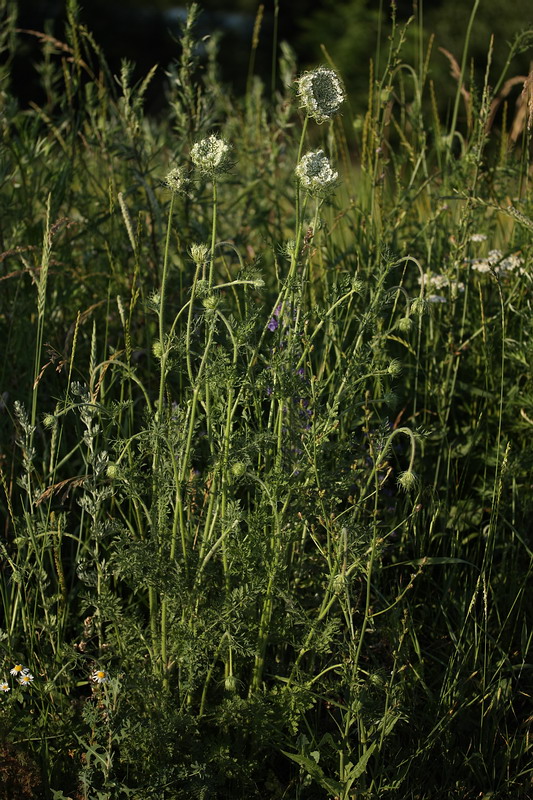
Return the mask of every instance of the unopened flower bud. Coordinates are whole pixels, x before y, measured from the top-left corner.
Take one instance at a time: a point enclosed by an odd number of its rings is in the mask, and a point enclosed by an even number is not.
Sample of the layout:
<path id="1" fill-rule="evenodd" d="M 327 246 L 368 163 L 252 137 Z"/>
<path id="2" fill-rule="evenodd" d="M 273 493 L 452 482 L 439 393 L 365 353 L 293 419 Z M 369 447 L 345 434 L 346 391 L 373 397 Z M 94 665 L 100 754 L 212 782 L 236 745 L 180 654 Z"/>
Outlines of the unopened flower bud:
<path id="1" fill-rule="evenodd" d="M 212 312 L 216 309 L 219 304 L 219 299 L 216 295 L 212 294 L 203 298 L 202 303 L 207 313 L 208 312 Z"/>
<path id="2" fill-rule="evenodd" d="M 410 317 L 403 317 L 398 321 L 397 326 L 398 330 L 403 333 L 407 333 L 411 331 L 413 323 Z"/>
<path id="3" fill-rule="evenodd" d="M 401 362 L 397 359 L 392 359 L 389 365 L 387 370 L 390 375 L 396 377 L 401 374 L 402 368 Z"/>
<path id="4" fill-rule="evenodd" d="M 346 577 L 342 574 L 337 574 L 334 578 L 332 584 L 332 588 L 334 593 L 338 595 L 343 593 L 346 587 Z"/>
<path id="5" fill-rule="evenodd" d="M 108 464 L 106 471 L 106 476 L 111 479 L 115 479 L 119 476 L 119 469 L 117 465 L 118 464 L 112 463 L 112 462 Z"/>
<path id="6" fill-rule="evenodd" d="M 234 462 L 231 466 L 231 472 L 234 478 L 238 479 L 243 476 L 246 471 L 246 466 L 243 462 L 239 461 L 240 462 Z"/>
<path id="7" fill-rule="evenodd" d="M 196 265 L 201 265 L 205 263 L 208 259 L 209 252 L 209 248 L 204 244 L 192 244 L 190 248 L 190 253 L 191 257 Z"/>
<path id="8" fill-rule="evenodd" d="M 412 312 L 417 314 L 421 316 L 426 312 L 427 308 L 427 304 L 425 300 L 421 297 L 417 297 L 412 301 L 411 308 Z"/>
<path id="9" fill-rule="evenodd" d="M 409 492 L 416 488 L 417 482 L 417 478 L 415 474 L 410 469 L 400 474 L 398 478 L 398 484 L 404 491 Z"/>

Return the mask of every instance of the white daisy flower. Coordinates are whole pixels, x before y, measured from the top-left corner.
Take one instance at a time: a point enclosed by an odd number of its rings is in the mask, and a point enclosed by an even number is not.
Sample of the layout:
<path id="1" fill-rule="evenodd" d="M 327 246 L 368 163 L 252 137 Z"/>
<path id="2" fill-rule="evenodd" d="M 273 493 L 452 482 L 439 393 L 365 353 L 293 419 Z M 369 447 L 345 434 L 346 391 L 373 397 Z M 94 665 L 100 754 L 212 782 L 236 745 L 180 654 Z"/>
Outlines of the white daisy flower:
<path id="1" fill-rule="evenodd" d="M 109 678 L 109 676 L 107 672 L 103 670 L 95 670 L 91 676 L 91 680 L 97 684 L 101 684 L 107 682 Z"/>
<path id="2" fill-rule="evenodd" d="M 0 691 L 4 692 L 6 693 L 10 691 L 10 687 L 8 683 L 5 681 L 4 681 L 0 683 Z"/>
<path id="3" fill-rule="evenodd" d="M 308 116 L 313 118 L 319 123 L 325 122 L 337 113 L 345 98 L 345 94 L 340 80 L 336 72 L 325 67 L 318 67 L 317 69 L 305 73 L 296 81 L 298 94 L 302 101 L 302 105 Z"/>
<path id="4" fill-rule="evenodd" d="M 333 188 L 338 178 L 338 172 L 333 170 L 327 157 L 321 149 L 313 152 L 310 152 L 303 156 L 296 168 L 295 173 L 299 181 L 306 190 L 312 194 L 317 194 L 327 192 Z"/>
<path id="5" fill-rule="evenodd" d="M 13 676 L 17 677 L 21 675 L 29 672 L 30 671 L 21 664 L 15 664 L 13 668 L 10 670 L 10 674 Z"/>
<path id="6" fill-rule="evenodd" d="M 35 677 L 28 671 L 23 672 L 18 679 L 19 684 L 22 686 L 26 686 L 30 685 L 33 681 Z"/>

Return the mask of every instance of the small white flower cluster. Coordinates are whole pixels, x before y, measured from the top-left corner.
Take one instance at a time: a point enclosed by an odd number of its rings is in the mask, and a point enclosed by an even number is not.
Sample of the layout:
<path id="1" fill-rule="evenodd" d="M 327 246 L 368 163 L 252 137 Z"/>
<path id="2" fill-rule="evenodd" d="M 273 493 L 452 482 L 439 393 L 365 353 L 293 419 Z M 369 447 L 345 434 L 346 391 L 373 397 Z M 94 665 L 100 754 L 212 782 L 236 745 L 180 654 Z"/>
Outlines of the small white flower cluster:
<path id="1" fill-rule="evenodd" d="M 298 95 L 302 101 L 302 105 L 308 116 L 313 118 L 318 123 L 325 122 L 337 113 L 345 98 L 345 94 L 340 80 L 336 72 L 325 67 L 320 67 L 312 71 L 304 73 L 296 82 Z"/>
<path id="2" fill-rule="evenodd" d="M 172 192 L 176 193 L 182 191 L 185 185 L 185 179 L 184 174 L 182 168 L 176 167 L 169 172 L 165 178 L 164 183 Z"/>
<path id="3" fill-rule="evenodd" d="M 487 240 L 487 236 L 485 234 L 479 233 L 475 233 L 470 236 L 470 240 L 471 242 L 476 243 L 482 242 Z"/>
<path id="4" fill-rule="evenodd" d="M 450 289 L 452 297 L 456 297 L 458 293 L 463 292 L 465 288 L 464 283 L 451 280 L 445 275 L 440 274 L 428 275 L 426 274 L 423 280 L 420 275 L 418 279 L 419 285 L 424 280 L 425 285 L 439 292 L 446 288 Z M 428 302 L 440 304 L 447 302 L 447 298 L 441 295 L 442 294 L 429 294 L 426 298 Z"/>
<path id="5" fill-rule="evenodd" d="M 472 262 L 472 269 L 480 273 L 484 273 L 493 272 L 499 275 L 503 275 L 507 273 L 516 271 L 520 274 L 523 274 L 523 259 L 517 254 L 512 254 L 504 258 L 502 253 L 499 249 L 494 249 L 489 252 L 487 257 L 483 259 L 477 259 Z"/>
<path id="6" fill-rule="evenodd" d="M 333 188 L 338 178 L 338 172 L 334 171 L 331 166 L 329 160 L 321 149 L 316 151 L 307 153 L 302 158 L 295 170 L 296 177 L 302 185 L 309 193 L 314 194 L 326 193 Z"/>
<path id="7" fill-rule="evenodd" d="M 191 158 L 195 166 L 202 172 L 209 176 L 213 177 L 226 171 L 229 167 L 229 160 L 231 148 L 228 142 L 212 134 L 206 138 L 194 144 L 191 150 Z"/>

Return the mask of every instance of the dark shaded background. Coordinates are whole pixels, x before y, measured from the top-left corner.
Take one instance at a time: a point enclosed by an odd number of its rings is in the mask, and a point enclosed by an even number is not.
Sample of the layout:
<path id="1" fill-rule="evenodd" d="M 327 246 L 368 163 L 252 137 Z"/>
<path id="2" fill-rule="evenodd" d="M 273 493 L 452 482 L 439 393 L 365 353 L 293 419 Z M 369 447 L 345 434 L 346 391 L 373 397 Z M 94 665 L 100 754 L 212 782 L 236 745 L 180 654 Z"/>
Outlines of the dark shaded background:
<path id="1" fill-rule="evenodd" d="M 368 87 L 369 60 L 384 58 L 390 29 L 391 3 L 387 0 L 278 0 L 266 0 L 255 70 L 268 81 L 270 77 L 275 13 L 278 8 L 278 38 L 288 42 L 296 52 L 299 66 L 303 68 L 323 60 L 321 45 L 325 46 L 343 75 L 357 112 L 363 111 Z M 161 88 L 165 67 L 179 55 L 179 20 L 185 15 L 185 7 L 168 0 L 86 0 L 79 4 L 81 18 L 105 52 L 112 71 L 118 73 L 122 57 L 136 63 L 136 77 L 141 78 L 156 62 L 161 66 L 148 94 L 149 111 L 162 109 L 163 95 Z M 420 51 L 419 29 L 422 23 L 425 48 L 434 35 L 429 76 L 440 86 L 439 101 L 442 105 L 454 94 L 455 84 L 449 73 L 449 63 L 437 47 L 441 46 L 451 51 L 460 63 L 465 32 L 474 0 L 425 0 L 421 9 L 418 0 L 395 0 L 397 18 L 401 23 L 413 16 L 403 53 L 406 61 L 415 65 Z M 222 78 L 238 93 L 244 91 L 255 17 L 260 4 L 255 0 L 203 0 L 198 32 L 201 37 L 220 30 L 220 59 Z M 501 0 L 481 0 L 472 33 L 469 65 L 479 87 L 483 82 L 491 36 L 495 35 L 490 82 L 495 85 L 507 58 L 508 44 L 522 29 L 533 26 L 533 3 L 529 0 L 516 0 L 503 8 Z M 37 39 L 29 34 L 21 34 L 13 70 L 13 88 L 22 103 L 39 102 L 39 79 L 34 66 L 40 57 Z M 21 29 L 48 30 L 60 38 L 64 35 L 65 8 L 68 0 L 17 0 L 18 24 Z M 513 60 L 508 75 L 527 74 L 533 55 L 531 47 Z M 381 45 L 377 51 L 378 37 Z"/>

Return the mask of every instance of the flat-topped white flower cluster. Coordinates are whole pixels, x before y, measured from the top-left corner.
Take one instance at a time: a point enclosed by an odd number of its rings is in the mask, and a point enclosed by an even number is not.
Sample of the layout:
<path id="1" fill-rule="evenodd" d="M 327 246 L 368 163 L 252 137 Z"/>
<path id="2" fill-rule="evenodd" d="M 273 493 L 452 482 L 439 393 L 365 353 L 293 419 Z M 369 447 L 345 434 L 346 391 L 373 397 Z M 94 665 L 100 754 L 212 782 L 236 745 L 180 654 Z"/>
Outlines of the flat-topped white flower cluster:
<path id="1" fill-rule="evenodd" d="M 297 81 L 297 91 L 307 115 L 319 123 L 325 122 L 337 113 L 345 98 L 345 94 L 340 80 L 335 71 L 325 67 L 319 67 L 314 70 L 303 74 Z"/>
<path id="2" fill-rule="evenodd" d="M 191 149 L 191 158 L 195 166 L 202 172 L 213 177 L 226 171 L 229 166 L 229 160 L 231 149 L 230 145 L 224 140 L 213 134 L 195 144 Z"/>
<path id="3" fill-rule="evenodd" d="M 327 157 L 321 149 L 316 151 L 307 153 L 302 158 L 295 170 L 297 178 L 303 187 L 312 194 L 317 194 L 326 192 L 333 188 L 338 178 L 338 172 L 333 170 Z"/>
<path id="4" fill-rule="evenodd" d="M 518 271 L 519 275 L 523 273 L 522 265 L 524 263 L 522 258 L 517 254 L 512 254 L 504 258 L 502 252 L 497 249 L 492 249 L 488 254 L 486 258 L 477 259 L 473 261 L 471 265 L 473 270 L 482 273 L 492 272 L 498 275 L 502 275 L 511 272 Z"/>

